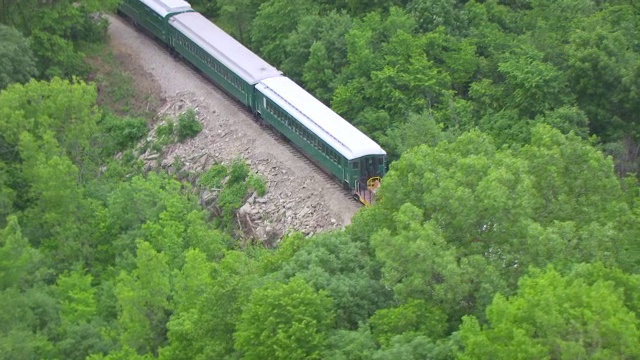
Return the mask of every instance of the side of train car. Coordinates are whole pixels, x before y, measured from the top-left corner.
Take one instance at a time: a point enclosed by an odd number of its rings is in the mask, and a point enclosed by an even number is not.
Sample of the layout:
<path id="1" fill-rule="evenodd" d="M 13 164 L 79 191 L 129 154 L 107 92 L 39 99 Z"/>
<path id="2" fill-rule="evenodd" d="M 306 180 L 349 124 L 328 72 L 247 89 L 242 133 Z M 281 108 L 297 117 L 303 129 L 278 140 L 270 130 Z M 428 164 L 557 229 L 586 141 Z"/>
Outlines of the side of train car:
<path id="1" fill-rule="evenodd" d="M 266 123 L 293 143 L 309 158 L 339 181 L 346 188 L 351 190 L 355 198 L 366 205 L 372 202 L 386 168 L 386 153 L 379 145 L 295 83 L 200 14 L 194 11 L 188 3 L 182 0 L 124 0 L 118 10 L 136 24 L 154 36 L 193 65 L 219 87 L 251 110 L 261 121 Z"/>

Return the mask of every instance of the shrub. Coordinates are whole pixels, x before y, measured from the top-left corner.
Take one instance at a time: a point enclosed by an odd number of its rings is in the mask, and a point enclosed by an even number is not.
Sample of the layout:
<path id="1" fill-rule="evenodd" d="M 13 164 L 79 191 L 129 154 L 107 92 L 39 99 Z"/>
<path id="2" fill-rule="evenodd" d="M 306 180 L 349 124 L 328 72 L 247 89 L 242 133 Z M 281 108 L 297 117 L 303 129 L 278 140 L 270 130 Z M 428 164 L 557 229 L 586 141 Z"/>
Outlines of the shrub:
<path id="1" fill-rule="evenodd" d="M 227 175 L 227 168 L 223 165 L 217 164 L 214 165 L 206 172 L 200 177 L 199 182 L 201 186 L 212 188 L 220 188 L 224 179 Z"/>
<path id="2" fill-rule="evenodd" d="M 194 109 L 188 109 L 186 112 L 182 113 L 178 116 L 178 120 L 176 132 L 177 139 L 180 143 L 187 139 L 195 137 L 202 129 L 202 124 L 197 120 L 196 113 Z"/>
<path id="3" fill-rule="evenodd" d="M 133 147 L 139 141 L 147 135 L 148 131 L 147 123 L 145 119 L 128 117 L 122 118 L 113 114 L 107 113 L 101 118 L 99 125 L 102 129 L 104 144 L 104 149 L 106 153 L 111 154 L 119 152 Z"/>

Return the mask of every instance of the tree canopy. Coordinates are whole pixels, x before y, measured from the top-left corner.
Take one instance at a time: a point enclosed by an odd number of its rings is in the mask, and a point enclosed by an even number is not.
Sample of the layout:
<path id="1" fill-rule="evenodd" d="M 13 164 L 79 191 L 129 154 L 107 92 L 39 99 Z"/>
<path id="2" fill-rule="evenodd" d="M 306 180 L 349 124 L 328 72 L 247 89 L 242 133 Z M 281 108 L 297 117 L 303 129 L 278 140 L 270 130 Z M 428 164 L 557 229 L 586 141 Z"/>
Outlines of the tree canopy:
<path id="1" fill-rule="evenodd" d="M 638 185 L 638 107 L 640 15 L 634 2 L 579 0 L 430 0 L 322 1 L 195 0 L 192 4 L 387 148 L 390 166 L 373 206 L 362 208 L 345 228 L 309 236 L 291 231 L 267 246 L 241 236 L 235 212 L 255 192 L 262 195 L 268 187 L 242 159 L 184 176 L 143 166 L 139 156 L 148 148 L 183 140 L 200 129 L 193 113 L 181 115 L 174 129 L 166 125 L 164 143 L 148 143 L 149 118 L 116 115 L 98 100 L 98 90 L 84 55 L 103 45 L 107 23 L 96 12 L 113 10 L 119 1 L 3 1 L 0 7 L 0 300 L 9 311 L 0 312 L 0 355 L 14 359 L 349 359 L 628 359 L 640 357 L 640 193 Z M 204 209 L 196 194 L 209 186 L 219 190 L 212 212 Z"/>

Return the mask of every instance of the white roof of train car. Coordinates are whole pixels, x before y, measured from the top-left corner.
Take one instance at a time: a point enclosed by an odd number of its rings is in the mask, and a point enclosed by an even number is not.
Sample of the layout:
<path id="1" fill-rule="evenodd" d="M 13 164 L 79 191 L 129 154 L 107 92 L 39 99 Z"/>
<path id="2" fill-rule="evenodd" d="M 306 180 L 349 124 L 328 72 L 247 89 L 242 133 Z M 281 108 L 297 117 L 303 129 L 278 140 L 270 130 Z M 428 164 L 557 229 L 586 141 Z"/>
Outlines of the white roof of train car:
<path id="1" fill-rule="evenodd" d="M 183 0 L 139 0 L 155 11 L 164 18 L 167 15 L 171 13 L 183 11 L 190 10 L 192 9 L 190 4 Z"/>
<path id="2" fill-rule="evenodd" d="M 257 90 L 276 103 L 337 151 L 350 160 L 367 155 L 383 155 L 387 153 L 375 142 L 293 81 L 283 76 L 263 80 L 256 86 Z"/>
<path id="3" fill-rule="evenodd" d="M 184 13 L 171 17 L 170 24 L 206 51 L 239 76 L 245 81 L 251 84 L 255 84 L 263 79 L 275 76 L 279 76 L 282 73 L 276 69 L 225 32 L 200 14 L 195 12 Z"/>

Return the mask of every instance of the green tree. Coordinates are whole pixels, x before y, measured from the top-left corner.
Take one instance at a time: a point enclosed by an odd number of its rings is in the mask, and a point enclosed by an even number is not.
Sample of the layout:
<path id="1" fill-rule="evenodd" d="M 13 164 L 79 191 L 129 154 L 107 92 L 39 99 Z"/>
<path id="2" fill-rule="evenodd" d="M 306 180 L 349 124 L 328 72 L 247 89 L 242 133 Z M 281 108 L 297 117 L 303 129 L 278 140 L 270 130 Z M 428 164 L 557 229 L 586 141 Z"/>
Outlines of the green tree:
<path id="1" fill-rule="evenodd" d="M 419 28 L 423 32 L 429 32 L 434 30 L 439 27 L 445 28 L 448 33 L 456 34 L 461 32 L 466 24 L 465 14 L 461 9 L 462 5 L 461 2 L 454 0 L 412 0 L 408 1 L 407 8 L 413 16 L 417 19 Z"/>
<path id="2" fill-rule="evenodd" d="M 57 290 L 59 293 L 58 298 L 61 304 L 61 316 L 63 323 L 70 324 L 74 323 L 89 322 L 96 316 L 97 310 L 97 305 L 95 297 L 96 289 L 92 287 L 92 276 L 83 274 L 79 271 L 75 271 L 61 276 L 57 279 Z"/>
<path id="3" fill-rule="evenodd" d="M 9 84 L 17 82 L 23 83 L 28 81 L 32 77 L 38 74 L 35 65 L 35 59 L 28 40 L 16 29 L 0 24 L 0 60 L 0 86 L 0 90 L 6 88 Z"/>
<path id="4" fill-rule="evenodd" d="M 235 37 L 241 42 L 245 44 L 249 43 L 252 25 L 252 21 L 256 15 L 263 1 L 257 0 L 217 0 L 216 3 L 219 9 L 217 21 Z"/>
<path id="5" fill-rule="evenodd" d="M 32 248 L 27 240 L 23 235 L 16 216 L 12 215 L 7 220 L 7 226 L 0 230 L 0 301 L 6 309 L 11 311 L 0 311 L 0 352 L 3 358 L 12 359 L 26 359 L 53 358 L 57 356 L 56 350 L 52 341 L 59 325 L 58 310 L 55 299 L 51 295 L 46 286 L 42 284 L 42 276 L 48 272 L 42 265 L 42 257 L 37 249 Z"/>
<path id="6" fill-rule="evenodd" d="M 636 215 L 624 199 L 632 194 L 623 190 L 613 171 L 612 162 L 588 142 L 574 135 L 564 135 L 545 124 L 533 128 L 530 144 L 520 147 L 497 149 L 490 137 L 476 131 L 464 134 L 452 142 L 443 141 L 434 147 L 423 145 L 409 151 L 392 164 L 379 193 L 381 199 L 375 208 L 352 220 L 357 239 L 369 239 L 377 258 L 382 264 L 383 282 L 393 289 L 398 300 L 422 299 L 440 307 L 454 323 L 464 314 L 474 313 L 478 316 L 497 290 L 509 295 L 525 269 L 530 266 L 544 267 L 552 263 L 559 269 L 568 269 L 575 263 L 597 261 L 632 268 L 629 261 L 638 255 L 633 249 L 638 227 Z"/>
<path id="7" fill-rule="evenodd" d="M 439 339 L 446 333 L 446 322 L 445 315 L 436 307 L 434 307 L 422 300 L 412 300 L 398 307 L 378 310 L 370 319 L 369 323 L 373 334 L 377 342 L 385 347 L 391 344 L 393 338 L 399 335 L 405 335 L 414 334 L 423 335 L 432 339 Z"/>
<path id="8" fill-rule="evenodd" d="M 445 138 L 442 129 L 442 125 L 437 124 L 434 118 L 433 114 L 427 112 L 422 114 L 417 114 L 413 113 L 409 114 L 405 123 L 395 124 L 388 128 L 385 135 L 381 141 L 382 145 L 390 156 L 401 154 L 414 147 L 424 144 L 432 146 L 436 145 Z"/>
<path id="9" fill-rule="evenodd" d="M 507 298 L 499 294 L 495 297 L 493 302 L 487 309 L 488 324 L 482 327 L 474 316 L 465 317 L 459 333 L 465 348 L 458 354 L 460 359 L 490 359 L 501 358 L 536 359 L 552 358 L 567 359 L 583 358 L 626 359 L 640 356 L 640 351 L 637 346 L 640 339 L 640 332 L 637 314 L 625 306 L 623 290 L 610 281 L 600 280 L 589 284 L 579 277 L 562 275 L 550 268 L 544 271 L 535 271 L 520 280 L 517 295 Z"/>
<path id="10" fill-rule="evenodd" d="M 104 40 L 108 24 L 106 18 L 96 17 L 96 13 L 104 11 L 114 11 L 120 0 L 109 0 L 105 1 L 91 0 L 74 1 L 70 0 L 62 0 L 43 3 L 35 0 L 17 1 L 3 1 L 0 18 L 4 23 L 15 27 L 30 38 L 33 52 L 36 56 L 38 70 L 42 78 L 51 79 L 56 76 L 69 78 L 75 75 L 87 75 L 89 68 L 84 61 L 84 55 L 81 49 L 88 43 L 94 43 Z"/>
<path id="11" fill-rule="evenodd" d="M 334 232 L 315 236 L 311 239 L 306 239 L 299 249 L 288 259 L 284 259 L 277 254 L 273 255 L 280 260 L 279 271 L 270 273 L 280 279 L 287 280 L 294 278 L 301 278 L 318 291 L 325 291 L 333 299 L 336 328 L 355 329 L 377 310 L 386 306 L 391 301 L 391 293 L 378 281 L 378 265 L 369 255 L 369 249 L 362 243 L 354 242 L 342 232 Z M 297 241 L 289 237 L 285 241 Z M 284 252 L 290 251 L 287 247 Z"/>
<path id="12" fill-rule="evenodd" d="M 307 90 L 312 93 L 320 100 L 326 104 L 331 100 L 334 90 L 332 85 L 336 75 L 332 69 L 332 65 L 330 61 L 328 51 L 322 42 L 316 42 L 309 48 L 309 60 L 304 64 L 302 79 Z"/>
<path id="13" fill-rule="evenodd" d="M 498 72 L 504 80 L 494 85 L 498 88 L 489 91 L 472 86 L 470 92 L 472 98 L 483 96 L 496 96 L 496 98 L 480 100 L 477 102 L 491 104 L 492 110 L 511 109 L 517 110 L 522 118 L 529 119 L 546 111 L 555 109 L 565 105 L 573 105 L 572 95 L 569 91 L 566 78 L 562 72 L 551 64 L 544 61 L 544 54 L 526 46 L 521 50 L 515 48 L 512 54 L 503 55 L 498 65 Z"/>
<path id="14" fill-rule="evenodd" d="M 393 123 L 403 123 L 402 119 L 411 112 L 421 112 L 435 102 L 449 86 L 450 81 L 447 75 L 441 72 L 425 54 L 426 37 L 415 35 L 416 24 L 409 14 L 398 8 L 391 8 L 388 16 L 383 17 L 380 13 L 372 13 L 356 23 L 347 35 L 349 63 L 339 76 L 338 84 L 332 100 L 333 108 L 376 139 Z"/>
<path id="15" fill-rule="evenodd" d="M 21 134 L 26 131 L 37 140 L 41 140 L 48 133 L 54 134 L 55 139 L 71 161 L 84 171 L 83 163 L 88 166 L 90 158 L 88 154 L 92 154 L 92 136 L 97 133 L 97 122 L 101 114 L 96 106 L 97 91 L 95 85 L 89 84 L 79 80 L 72 81 L 55 79 L 49 82 L 39 81 L 31 81 L 24 85 L 15 84 L 0 94 L 0 132 L 3 142 L 3 146 L 8 148 L 8 153 L 14 155 L 6 160 L 15 161 L 16 150 Z"/>
<path id="16" fill-rule="evenodd" d="M 408 333 L 393 338 L 388 346 L 379 350 L 373 355 L 372 359 L 379 360 L 408 359 L 416 360 L 423 359 L 446 360 L 453 358 L 453 350 L 447 340 L 437 341 L 425 336 Z"/>
<path id="17" fill-rule="evenodd" d="M 366 360 L 371 359 L 377 348 L 368 326 L 362 326 L 357 330 L 340 330 L 334 331 L 328 340 L 328 344 L 323 357 L 328 359 L 347 360 Z"/>
<path id="18" fill-rule="evenodd" d="M 332 301 L 325 291 L 318 292 L 300 278 L 294 278 L 288 284 L 276 283 L 268 283 L 254 291 L 243 312 L 235 334 L 235 348 L 247 359 L 319 359 L 326 343 L 327 333 L 333 324 Z"/>
<path id="19" fill-rule="evenodd" d="M 207 222 L 207 215 L 200 207 L 195 197 L 185 194 L 181 183 L 165 175 L 150 172 L 147 176 L 136 176 L 125 182 L 118 185 L 105 199 L 105 210 L 98 213 L 100 226 L 95 238 L 96 246 L 98 250 L 95 255 L 100 267 L 96 268 L 94 276 L 99 277 L 102 272 L 111 265 L 116 265 L 129 270 L 134 266 L 133 255 L 136 251 L 136 240 L 142 239 L 150 243 L 156 251 L 163 252 L 172 270 L 180 269 L 184 261 L 184 251 L 189 248 L 197 248 L 206 254 L 211 261 L 222 257 L 222 251 L 232 240 L 229 235 L 224 234 Z"/>
<path id="20" fill-rule="evenodd" d="M 98 353 L 111 348 L 109 340 L 105 338 L 105 328 L 98 315 L 97 290 L 92 283 L 93 279 L 91 275 L 85 275 L 81 270 L 75 270 L 58 277 L 55 289 L 56 297 L 59 304 L 61 325 L 58 329 L 59 333 L 56 338 L 56 347 L 63 357 L 69 359 L 84 359 L 92 353 Z"/>
<path id="21" fill-rule="evenodd" d="M 284 40 L 288 38 L 290 33 L 296 29 L 298 23 L 303 16 L 315 13 L 317 10 L 313 2 L 309 0 L 301 0 L 293 3 L 285 0 L 269 0 L 262 3 L 252 23 L 251 32 L 251 43 L 264 59 L 277 66 L 283 63 L 290 55 L 287 51 Z M 287 18 L 287 22 L 282 20 Z"/>
<path id="22" fill-rule="evenodd" d="M 131 348 L 142 354 L 150 353 L 156 355 L 159 348 L 165 343 L 165 325 L 168 319 L 170 308 L 169 300 L 170 286 L 169 271 L 164 254 L 156 252 L 149 243 L 139 241 L 136 259 L 136 268 L 130 273 L 122 272 L 118 277 L 116 292 L 118 301 L 119 315 L 118 322 L 121 329 L 120 340 L 121 344 Z"/>
<path id="23" fill-rule="evenodd" d="M 23 237 L 21 229 L 16 216 L 13 215 L 8 218 L 7 225 L 4 229 L 0 230 L 0 291 L 12 287 L 28 286 L 32 284 L 29 280 L 29 275 L 37 269 L 37 263 L 40 259 L 39 252 L 31 247 L 27 239 Z"/>
<path id="24" fill-rule="evenodd" d="M 300 80 L 305 76 L 312 79 L 318 76 L 324 80 L 327 73 L 338 74 L 347 63 L 347 43 L 345 36 L 352 26 L 353 22 L 352 18 L 345 14 L 332 11 L 327 14 L 309 14 L 301 17 L 296 29 L 284 40 L 288 56 L 281 65 L 281 68 L 286 75 L 295 80 Z M 325 88 L 331 88 L 333 82 L 333 77 L 328 77 L 326 83 L 316 85 Z M 315 65 L 312 61 L 312 50 L 315 46 L 316 52 L 321 51 L 314 56 L 322 56 L 322 59 L 315 59 Z M 314 88 L 305 82 L 305 88 L 315 93 Z M 322 100 L 328 99 L 325 95 Z M 324 55 L 321 49 L 325 49 Z"/>
<path id="25" fill-rule="evenodd" d="M 185 295 L 180 294 L 176 300 L 176 311 L 167 325 L 169 344 L 160 351 L 161 359 L 215 359 L 228 357 L 234 354 L 234 333 L 239 322 L 243 306 L 247 303 L 252 290 L 256 287 L 259 271 L 257 264 L 247 253 L 238 251 L 228 251 L 220 262 L 213 265 L 206 263 L 199 252 L 189 251 L 185 266 L 176 277 L 176 289 L 187 290 Z M 197 292 L 198 296 L 188 296 Z"/>
<path id="26" fill-rule="evenodd" d="M 640 51 L 639 32 L 636 22 L 637 10 L 630 6 L 613 6 L 581 21 L 577 29 L 571 33 L 569 43 L 566 47 L 567 74 L 572 88 L 576 95 L 579 106 L 584 110 L 590 120 L 591 131 L 606 139 L 617 138 L 628 132 L 637 133 L 638 120 L 632 115 L 640 110 L 635 99 L 639 91 L 638 84 Z"/>
<path id="27" fill-rule="evenodd" d="M 202 357 L 203 346 L 209 339 L 205 331 L 199 331 L 204 327 L 198 324 L 204 320 L 205 315 L 200 313 L 203 309 L 203 299 L 210 299 L 206 295 L 214 285 L 211 275 L 214 265 L 208 262 L 205 255 L 198 250 L 190 250 L 185 255 L 186 259 L 184 266 L 180 271 L 175 271 L 174 281 L 173 302 L 175 310 L 167 324 L 169 345 L 161 350 L 161 358 L 172 359 L 196 359 Z"/>
<path id="28" fill-rule="evenodd" d="M 39 144 L 29 133 L 23 133 L 20 140 L 19 149 L 22 159 L 20 176 L 29 186 L 25 194 L 30 199 L 29 208 L 25 209 L 21 215 L 24 231 L 33 243 L 39 245 L 46 254 L 51 268 L 61 272 L 77 264 L 90 262 L 93 256 L 93 245 L 91 241 L 92 225 L 97 204 L 85 197 L 83 189 L 78 183 L 78 170 L 67 157 L 62 154 L 51 134 L 46 134 Z"/>
<path id="29" fill-rule="evenodd" d="M 220 7 L 224 4 L 224 0 L 217 0 L 213 1 L 205 0 L 192 0 L 189 2 L 194 9 L 208 18 L 213 19 L 217 18 L 220 12 Z"/>

